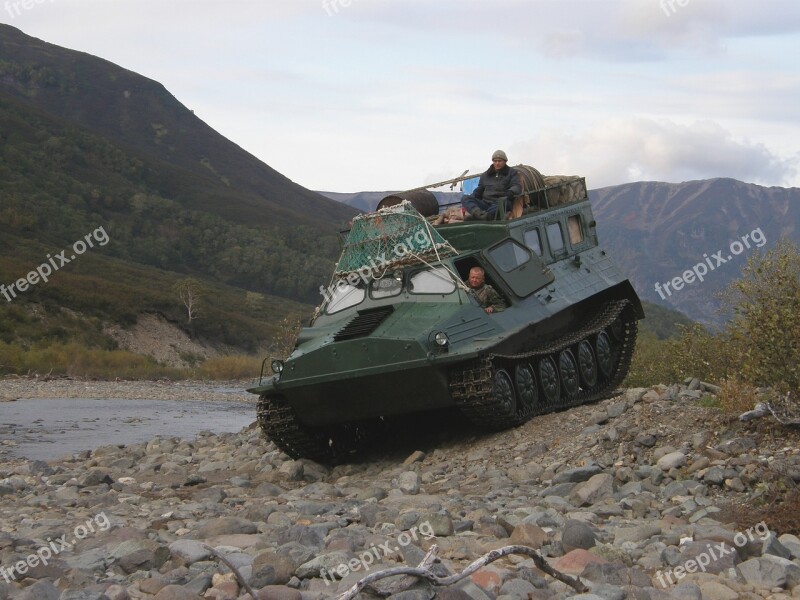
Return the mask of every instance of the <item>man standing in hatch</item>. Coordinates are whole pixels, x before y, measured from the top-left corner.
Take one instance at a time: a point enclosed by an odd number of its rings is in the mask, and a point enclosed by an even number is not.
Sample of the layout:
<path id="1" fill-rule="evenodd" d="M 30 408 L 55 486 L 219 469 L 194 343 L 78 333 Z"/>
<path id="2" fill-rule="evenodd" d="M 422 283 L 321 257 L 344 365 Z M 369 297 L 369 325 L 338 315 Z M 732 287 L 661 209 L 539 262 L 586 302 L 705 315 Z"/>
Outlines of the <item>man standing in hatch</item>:
<path id="1" fill-rule="evenodd" d="M 514 198 L 522 193 L 517 171 L 507 165 L 507 156 L 503 150 L 496 150 L 492 156 L 492 164 L 487 171 L 481 174 L 478 185 L 471 195 L 465 195 L 462 199 L 466 219 L 487 220 L 494 220 L 499 210 L 501 216 L 506 215 L 513 203 Z"/>
<path id="2" fill-rule="evenodd" d="M 478 302 L 485 312 L 489 314 L 502 311 L 507 307 L 506 303 L 497 291 L 491 286 L 485 283 L 485 272 L 483 268 L 477 266 L 470 269 L 467 283 L 470 289 L 470 293 L 476 298 Z"/>

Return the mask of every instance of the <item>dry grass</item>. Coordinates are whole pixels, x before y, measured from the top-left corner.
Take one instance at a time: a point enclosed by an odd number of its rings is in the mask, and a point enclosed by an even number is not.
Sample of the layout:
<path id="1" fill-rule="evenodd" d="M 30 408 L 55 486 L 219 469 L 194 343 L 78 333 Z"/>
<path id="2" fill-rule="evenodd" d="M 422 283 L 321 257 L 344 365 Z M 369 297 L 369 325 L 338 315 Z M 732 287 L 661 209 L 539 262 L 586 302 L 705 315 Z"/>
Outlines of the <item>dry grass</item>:
<path id="1" fill-rule="evenodd" d="M 90 349 L 75 343 L 58 343 L 30 348 L 24 348 L 18 345 L 0 342 L 0 376 L 12 374 L 17 375 L 64 376 L 110 380 L 118 379 L 133 380 L 153 380 L 166 378 L 176 380 L 196 378 L 215 380 L 236 380 L 257 378 L 260 371 L 262 358 L 239 355 L 208 359 L 194 369 L 165 366 L 151 357 L 120 350 Z"/>
<path id="2" fill-rule="evenodd" d="M 205 361 L 197 368 L 197 376 L 204 379 L 221 380 L 229 380 L 250 379 L 258 377 L 263 359 L 256 357 L 240 355 L 212 358 Z"/>
<path id="3" fill-rule="evenodd" d="M 157 379 L 161 378 L 186 379 L 192 374 L 188 371 L 161 365 L 152 358 L 120 350 L 90 349 L 75 343 L 58 343 L 30 348 L 24 348 L 15 344 L 0 343 L 0 374 L 26 375 L 30 374 L 47 375 L 65 375 L 76 377 L 103 379 Z"/>
<path id="4" fill-rule="evenodd" d="M 782 534 L 800 535 L 800 490 L 793 486 L 791 490 L 774 493 L 772 498 L 762 505 L 757 506 L 752 503 L 746 503 L 739 505 L 727 505 L 715 518 L 723 522 L 735 522 L 740 531 L 761 522 L 766 523 L 770 530 Z"/>
<path id="5" fill-rule="evenodd" d="M 739 380 L 735 376 L 721 381 L 718 397 L 719 404 L 723 411 L 729 414 L 738 415 L 753 409 L 758 401 L 757 396 L 757 387 Z"/>

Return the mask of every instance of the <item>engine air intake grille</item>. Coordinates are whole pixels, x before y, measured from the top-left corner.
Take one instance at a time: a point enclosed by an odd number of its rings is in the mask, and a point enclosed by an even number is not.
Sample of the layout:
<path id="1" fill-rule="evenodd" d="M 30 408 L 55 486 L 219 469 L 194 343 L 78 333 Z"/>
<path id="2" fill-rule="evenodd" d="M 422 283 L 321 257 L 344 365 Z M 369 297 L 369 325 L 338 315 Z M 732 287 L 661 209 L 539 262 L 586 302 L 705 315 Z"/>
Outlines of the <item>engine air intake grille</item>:
<path id="1" fill-rule="evenodd" d="M 335 341 L 340 341 L 367 336 L 375 330 L 395 309 L 391 306 L 385 306 L 361 311 L 333 336 Z"/>

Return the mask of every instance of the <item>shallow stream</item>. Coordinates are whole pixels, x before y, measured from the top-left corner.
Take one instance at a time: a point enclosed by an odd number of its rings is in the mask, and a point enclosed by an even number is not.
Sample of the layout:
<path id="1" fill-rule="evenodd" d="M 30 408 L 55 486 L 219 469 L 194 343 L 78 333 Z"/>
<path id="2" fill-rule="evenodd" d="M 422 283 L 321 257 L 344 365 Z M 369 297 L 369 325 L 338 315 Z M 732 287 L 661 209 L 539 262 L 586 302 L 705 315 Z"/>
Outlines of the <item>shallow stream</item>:
<path id="1" fill-rule="evenodd" d="M 0 403 L 0 459 L 5 456 L 45 460 L 61 458 L 81 451 L 114 444 L 129 445 L 147 441 L 157 436 L 172 436 L 190 439 L 201 431 L 224 432 L 236 432 L 255 421 L 255 404 L 231 402 L 106 399 L 26 399 L 13 402 Z"/>

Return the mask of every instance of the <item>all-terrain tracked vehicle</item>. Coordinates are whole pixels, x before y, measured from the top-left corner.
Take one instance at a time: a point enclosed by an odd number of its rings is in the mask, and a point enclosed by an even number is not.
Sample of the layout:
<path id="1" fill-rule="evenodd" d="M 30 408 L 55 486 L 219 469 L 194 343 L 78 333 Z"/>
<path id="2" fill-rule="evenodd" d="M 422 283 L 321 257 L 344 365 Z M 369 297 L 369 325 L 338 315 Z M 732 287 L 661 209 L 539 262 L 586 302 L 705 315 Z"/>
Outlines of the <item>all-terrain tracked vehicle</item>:
<path id="1" fill-rule="evenodd" d="M 355 217 L 323 302 L 309 325 L 301 330 L 294 351 L 285 361 L 273 360 L 271 379 L 262 376 L 250 392 L 259 395 L 257 418 L 266 435 L 291 457 L 328 461 L 341 459 L 359 445 L 384 418 L 448 407 L 460 411 L 481 429 L 496 430 L 520 425 L 535 415 L 607 397 L 626 376 L 634 349 L 638 320 L 644 316 L 638 296 L 599 243 L 584 178 L 543 177 L 533 168 L 519 165 L 523 190 L 511 213 L 495 221 L 459 220 L 460 208 L 441 214 L 432 193 L 422 189 L 383 199 L 377 211 Z M 507 309 L 487 314 L 465 282 L 471 267 L 483 267 L 486 281 L 504 298 Z"/>

